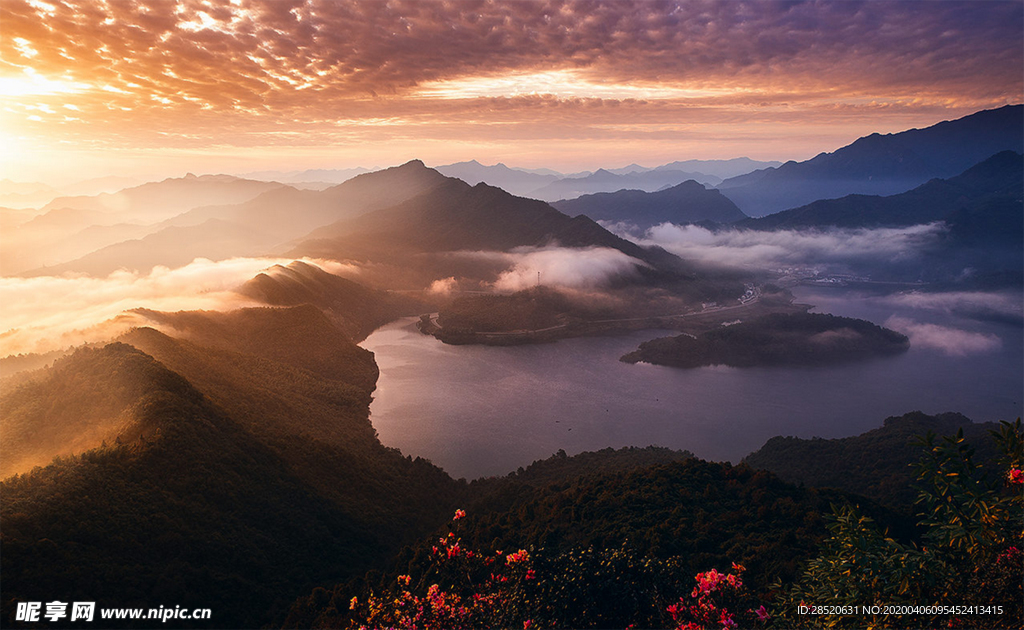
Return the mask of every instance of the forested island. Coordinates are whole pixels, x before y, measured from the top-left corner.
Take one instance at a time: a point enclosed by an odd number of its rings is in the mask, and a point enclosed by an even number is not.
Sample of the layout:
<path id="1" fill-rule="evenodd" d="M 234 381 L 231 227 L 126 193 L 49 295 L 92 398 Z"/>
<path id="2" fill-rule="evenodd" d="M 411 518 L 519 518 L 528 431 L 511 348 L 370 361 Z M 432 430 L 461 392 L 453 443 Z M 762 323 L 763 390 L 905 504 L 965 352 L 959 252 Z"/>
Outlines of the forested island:
<path id="1" fill-rule="evenodd" d="M 909 339 L 900 333 L 880 327 L 868 321 L 826 314 L 794 313 L 789 314 L 777 313 L 746 322 L 726 326 L 694 336 L 685 334 L 674 337 L 659 338 L 641 344 L 638 350 L 624 355 L 620 360 L 630 363 L 644 362 L 653 364 L 687 368 L 715 365 L 726 365 L 736 367 L 822 365 L 903 353 L 909 348 Z"/>

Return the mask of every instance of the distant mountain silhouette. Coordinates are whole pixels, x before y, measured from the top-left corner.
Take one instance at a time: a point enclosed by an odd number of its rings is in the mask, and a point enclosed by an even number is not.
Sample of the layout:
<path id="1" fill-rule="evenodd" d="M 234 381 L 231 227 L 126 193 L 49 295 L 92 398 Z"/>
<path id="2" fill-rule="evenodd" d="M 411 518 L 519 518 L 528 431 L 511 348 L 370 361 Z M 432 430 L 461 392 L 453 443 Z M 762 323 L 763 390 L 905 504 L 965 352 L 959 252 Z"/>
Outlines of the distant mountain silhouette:
<path id="1" fill-rule="evenodd" d="M 672 162 L 658 167 L 652 170 L 664 171 L 662 170 L 694 171 L 724 179 L 736 177 L 756 170 L 781 166 L 782 162 L 774 161 L 759 161 L 744 157 L 723 160 L 689 160 Z"/>
<path id="2" fill-rule="evenodd" d="M 610 247 L 642 260 L 648 260 L 656 255 L 612 234 L 585 216 L 569 217 L 541 201 L 514 196 L 500 189 L 483 184 L 472 186 L 456 179 L 449 179 L 445 184 L 394 207 L 373 212 L 317 230 L 288 255 L 303 256 L 386 260 L 396 255 L 461 251 L 508 251 L 518 247 L 556 244 L 568 247 Z"/>
<path id="3" fill-rule="evenodd" d="M 341 184 L 320 191 L 300 190 L 290 187 L 281 187 L 241 204 L 226 206 L 204 206 L 176 217 L 167 223 L 174 226 L 194 225 L 210 219 L 217 219 L 250 226 L 275 235 L 277 243 L 283 243 L 306 234 L 319 227 L 373 210 L 387 208 L 428 190 L 444 182 L 446 178 L 418 160 L 414 160 L 400 166 L 356 176 Z"/>
<path id="4" fill-rule="evenodd" d="M 73 271 L 102 276 L 121 268 L 146 271 L 156 265 L 181 266 L 200 256 L 216 260 L 238 256 L 255 256 L 267 254 L 275 248 L 320 226 L 376 209 L 388 207 L 446 181 L 445 177 L 416 160 L 402 166 L 357 176 L 342 184 L 320 191 L 301 190 L 281 185 L 241 204 L 199 207 L 160 223 L 160 229 L 139 239 L 115 243 L 71 261 L 27 271 L 22 275 L 37 276 Z M 75 226 L 79 226 L 85 219 L 77 218 Z M 47 217 L 57 211 L 53 211 L 39 218 Z"/>
<path id="5" fill-rule="evenodd" d="M 850 195 L 837 199 L 819 200 L 805 206 L 743 221 L 736 225 L 761 230 L 836 227 L 854 228 L 863 227 L 899 227 L 928 223 L 945 219 L 955 211 L 976 209 L 982 206 L 994 208 L 993 203 L 1000 202 L 1020 208 L 1024 175 L 1024 155 L 1004 150 L 954 177 L 947 179 L 934 179 L 905 193 L 889 196 Z"/>
<path id="6" fill-rule="evenodd" d="M 983 288 L 1020 287 L 1024 267 L 1024 157 L 1016 152 L 1004 151 L 950 179 L 935 179 L 908 192 L 887 197 L 852 195 L 838 199 L 818 201 L 803 207 L 737 223 L 736 227 L 760 230 L 902 227 L 939 222 L 939 229 L 927 243 L 923 243 L 916 257 L 876 264 L 865 261 L 859 269 L 876 280 L 952 283 L 962 291 L 968 286 Z"/>
<path id="7" fill-rule="evenodd" d="M 637 190 L 624 190 L 612 193 L 600 193 L 582 196 L 576 199 L 553 202 L 552 207 L 571 215 L 583 214 L 595 220 L 616 223 L 620 222 L 632 224 L 643 230 L 662 223 L 686 224 L 710 221 L 722 224 L 730 223 L 747 218 L 730 200 L 715 189 L 707 189 L 700 183 L 690 180 L 667 189 L 650 193 Z"/>
<path id="8" fill-rule="evenodd" d="M 93 196 L 59 197 L 44 206 L 43 211 L 64 208 L 72 208 L 108 212 L 117 216 L 113 222 L 128 220 L 143 223 L 157 222 L 199 206 L 213 204 L 241 203 L 266 191 L 281 187 L 280 183 L 248 180 L 226 175 L 209 175 L 197 176 L 190 174 L 182 178 L 173 178 L 125 189 L 115 193 L 104 193 Z"/>
<path id="9" fill-rule="evenodd" d="M 358 175 L 369 172 L 370 169 L 358 167 L 343 169 L 311 169 L 300 171 L 260 171 L 247 173 L 241 176 L 243 177 L 265 181 L 271 181 L 289 184 L 320 183 L 340 184 Z"/>
<path id="10" fill-rule="evenodd" d="M 786 163 L 776 169 L 768 169 L 722 182 L 718 188 L 749 216 L 760 216 L 803 205 L 821 199 L 833 199 L 852 194 L 891 195 L 909 190 L 934 178 L 949 178 L 1004 149 L 1024 153 L 1024 104 L 979 112 L 953 121 L 947 121 L 922 129 L 914 129 L 894 134 L 872 134 L 832 153 L 823 153 L 808 161 Z"/>
<path id="11" fill-rule="evenodd" d="M 527 196 L 534 191 L 558 180 L 559 176 L 551 174 L 543 174 L 510 168 L 501 163 L 491 166 L 485 166 L 473 159 L 472 161 L 462 162 L 435 167 L 437 171 L 446 176 L 460 179 L 471 185 L 475 185 L 482 182 L 502 189 L 516 195 Z"/>
<path id="12" fill-rule="evenodd" d="M 573 199 L 582 195 L 623 190 L 640 190 L 651 192 L 677 185 L 688 180 L 695 180 L 704 184 L 714 185 L 720 182 L 719 178 L 701 173 L 672 170 L 656 170 L 623 174 L 616 174 L 603 168 L 585 177 L 576 177 L 561 179 L 531 192 L 528 196 L 546 201 L 554 201 L 566 199 Z"/>
<path id="13" fill-rule="evenodd" d="M 200 225 L 184 227 L 170 227 L 137 239 L 124 241 L 104 247 L 72 261 L 51 266 L 36 268 L 19 274 L 25 277 L 61 274 L 67 272 L 85 273 L 94 276 L 105 276 L 120 269 L 147 272 L 157 265 L 179 267 L 187 264 L 199 257 L 220 260 L 237 256 L 256 256 L 264 254 L 272 246 L 278 242 L 276 235 L 262 230 L 215 219 L 211 219 Z"/>

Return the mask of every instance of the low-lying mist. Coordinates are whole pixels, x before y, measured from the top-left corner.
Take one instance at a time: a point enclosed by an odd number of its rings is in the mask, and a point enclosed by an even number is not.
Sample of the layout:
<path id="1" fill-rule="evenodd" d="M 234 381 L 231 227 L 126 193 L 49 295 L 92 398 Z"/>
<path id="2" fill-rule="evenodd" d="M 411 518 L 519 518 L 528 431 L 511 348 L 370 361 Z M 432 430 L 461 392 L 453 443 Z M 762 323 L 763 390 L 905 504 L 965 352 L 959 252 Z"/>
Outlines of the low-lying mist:
<path id="1" fill-rule="evenodd" d="M 639 268 L 647 264 L 616 249 L 601 247 L 575 248 L 552 246 L 543 248 L 529 247 L 520 247 L 507 252 L 482 251 L 474 252 L 457 252 L 460 257 L 503 262 L 506 267 L 489 286 L 498 292 L 513 292 L 533 287 L 539 283 L 549 287 L 568 289 L 593 289 L 605 287 L 618 279 L 635 277 Z M 441 281 L 434 289 L 444 289 L 451 286 L 447 281 Z"/>
<path id="2" fill-rule="evenodd" d="M 191 310 L 227 310 L 260 304 L 233 292 L 235 288 L 270 266 L 289 263 L 293 259 L 234 258 L 216 262 L 202 258 L 180 268 L 155 267 L 148 273 L 119 271 L 102 278 L 79 275 L 34 277 L 30 278 L 0 277 L 0 300 L 5 306 L 0 312 L 0 356 L 27 353 L 43 353 L 75 345 L 109 339 L 142 322 L 127 310 L 138 308 L 168 311 Z M 307 260 L 332 273 L 357 273 L 354 267 L 331 261 Z"/>
<path id="3" fill-rule="evenodd" d="M 884 326 L 902 333 L 908 337 L 912 346 L 936 349 L 952 356 L 964 356 L 970 354 L 993 352 L 1002 348 L 1002 341 L 996 334 L 973 332 L 931 323 L 924 323 L 908 318 L 893 316 L 884 322 Z"/>
<path id="4" fill-rule="evenodd" d="M 944 224 L 938 223 L 901 228 L 807 230 L 783 230 L 770 232 L 747 230 L 730 230 L 714 231 L 695 225 L 678 225 L 667 223 L 653 227 L 640 235 L 626 231 L 619 234 L 644 246 L 658 246 L 685 259 L 709 265 L 752 269 L 770 269 L 795 265 L 833 266 L 893 264 L 915 258 L 926 248 L 936 242 L 945 230 Z"/>

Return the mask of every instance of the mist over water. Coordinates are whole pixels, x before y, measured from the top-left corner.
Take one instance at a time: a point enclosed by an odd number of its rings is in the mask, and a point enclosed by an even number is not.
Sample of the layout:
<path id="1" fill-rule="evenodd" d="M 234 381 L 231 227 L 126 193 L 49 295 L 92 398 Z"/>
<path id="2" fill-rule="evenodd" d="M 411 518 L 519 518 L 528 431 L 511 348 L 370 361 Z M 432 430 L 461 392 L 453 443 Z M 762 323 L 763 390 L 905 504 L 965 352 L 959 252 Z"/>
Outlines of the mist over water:
<path id="1" fill-rule="evenodd" d="M 825 368 L 732 368 L 721 366 L 689 370 L 617 361 L 645 340 L 673 333 L 666 331 L 644 331 L 615 337 L 570 339 L 553 344 L 515 347 L 449 346 L 418 332 L 410 319 L 381 328 L 360 345 L 375 352 L 381 373 L 370 417 L 383 443 L 409 455 L 425 457 L 457 477 L 502 475 L 563 449 L 569 454 L 608 447 L 656 445 L 690 450 L 703 459 L 738 461 L 775 435 L 833 438 L 854 435 L 880 426 L 886 417 L 916 410 L 932 413 L 958 410 L 977 422 L 1015 418 L 1021 414 L 1024 338 L 1019 324 L 977 319 L 934 306 L 936 301 L 873 297 L 831 289 L 803 288 L 796 291 L 798 301 L 819 305 L 818 311 L 864 318 L 880 324 L 895 317 L 931 334 L 930 343 L 912 337 L 911 351 L 899 356 Z"/>

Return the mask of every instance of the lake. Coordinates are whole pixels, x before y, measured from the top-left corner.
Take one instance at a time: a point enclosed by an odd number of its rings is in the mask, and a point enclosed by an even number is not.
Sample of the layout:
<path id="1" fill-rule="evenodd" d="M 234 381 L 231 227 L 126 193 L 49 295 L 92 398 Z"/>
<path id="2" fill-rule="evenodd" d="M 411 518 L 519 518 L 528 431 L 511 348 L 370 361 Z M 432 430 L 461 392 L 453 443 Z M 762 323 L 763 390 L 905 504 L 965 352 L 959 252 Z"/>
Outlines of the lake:
<path id="1" fill-rule="evenodd" d="M 817 305 L 815 311 L 857 317 L 899 328 L 911 337 L 911 351 L 899 356 L 824 368 L 733 368 L 718 366 L 689 370 L 617 361 L 645 340 L 676 333 L 669 331 L 640 331 L 613 337 L 569 339 L 550 344 L 512 347 L 450 346 L 417 332 L 413 317 L 380 328 L 360 345 L 374 352 L 381 374 L 371 407 L 371 420 L 384 444 L 430 460 L 456 477 L 500 476 L 563 449 L 569 454 L 611 447 L 656 445 L 689 450 L 703 459 L 737 462 L 775 435 L 833 438 L 855 435 L 880 426 L 886 417 L 920 409 L 928 414 L 956 410 L 979 422 L 1019 417 L 1024 386 L 1024 338 L 1014 302 L 1019 294 L 998 296 L 1011 317 L 975 319 L 963 310 L 977 307 L 978 294 L 892 299 L 832 288 L 802 287 L 794 291 L 799 301 Z"/>

